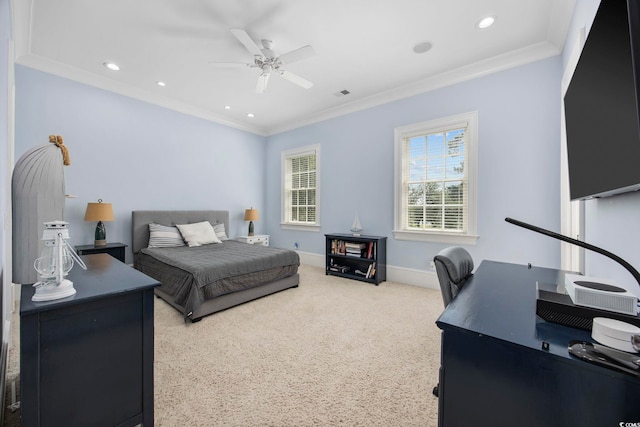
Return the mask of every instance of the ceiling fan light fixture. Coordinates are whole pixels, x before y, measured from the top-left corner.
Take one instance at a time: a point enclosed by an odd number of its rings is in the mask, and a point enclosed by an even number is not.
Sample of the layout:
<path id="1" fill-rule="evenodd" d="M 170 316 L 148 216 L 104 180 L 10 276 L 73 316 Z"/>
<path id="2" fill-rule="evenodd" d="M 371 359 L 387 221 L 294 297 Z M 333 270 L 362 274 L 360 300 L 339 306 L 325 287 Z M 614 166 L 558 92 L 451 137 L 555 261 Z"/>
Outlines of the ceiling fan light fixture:
<path id="1" fill-rule="evenodd" d="M 119 71 L 120 69 L 120 67 L 116 64 L 108 61 L 104 61 L 106 62 L 103 62 L 103 66 L 104 66 L 110 70 L 115 71 Z"/>
<path id="2" fill-rule="evenodd" d="M 481 29 L 485 29 L 490 27 L 495 23 L 496 17 L 492 15 L 489 15 L 479 20 L 476 24 L 477 28 Z"/>
<path id="3" fill-rule="evenodd" d="M 262 48 L 249 36 L 245 30 L 238 28 L 232 28 L 230 31 L 236 38 L 249 52 L 253 54 L 253 62 L 249 63 L 213 63 L 219 66 L 238 65 L 245 65 L 251 68 L 256 68 L 261 71 L 256 84 L 256 93 L 261 94 L 265 93 L 269 79 L 272 73 L 278 74 L 283 78 L 305 89 L 309 89 L 313 86 L 313 82 L 288 71 L 283 68 L 287 65 L 311 57 L 316 53 L 311 46 L 307 45 L 293 50 L 278 56 L 272 49 L 272 41 L 265 39 L 261 40 Z"/>

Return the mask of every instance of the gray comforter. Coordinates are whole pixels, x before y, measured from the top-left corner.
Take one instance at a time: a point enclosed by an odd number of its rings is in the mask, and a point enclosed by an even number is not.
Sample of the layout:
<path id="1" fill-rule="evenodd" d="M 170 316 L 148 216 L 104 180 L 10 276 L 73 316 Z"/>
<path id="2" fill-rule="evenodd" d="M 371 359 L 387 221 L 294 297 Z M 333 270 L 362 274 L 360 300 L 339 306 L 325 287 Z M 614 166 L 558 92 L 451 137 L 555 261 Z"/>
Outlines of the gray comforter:
<path id="1" fill-rule="evenodd" d="M 162 290 L 175 298 L 174 302 L 185 308 L 185 315 L 187 315 L 207 299 L 253 287 L 294 274 L 299 266 L 299 255 L 294 251 L 280 248 L 252 245 L 231 240 L 227 240 L 220 244 L 211 244 L 198 247 L 152 248 L 143 248 L 136 260 L 136 268 L 160 281 Z"/>
<path id="2" fill-rule="evenodd" d="M 219 244 L 212 244 L 195 247 L 153 248 L 144 248 L 141 252 L 150 255 L 157 260 L 192 273 L 198 288 L 221 279 L 256 272 L 286 265 L 299 264 L 299 258 L 296 252 L 279 248 L 254 245 L 229 240 Z"/>

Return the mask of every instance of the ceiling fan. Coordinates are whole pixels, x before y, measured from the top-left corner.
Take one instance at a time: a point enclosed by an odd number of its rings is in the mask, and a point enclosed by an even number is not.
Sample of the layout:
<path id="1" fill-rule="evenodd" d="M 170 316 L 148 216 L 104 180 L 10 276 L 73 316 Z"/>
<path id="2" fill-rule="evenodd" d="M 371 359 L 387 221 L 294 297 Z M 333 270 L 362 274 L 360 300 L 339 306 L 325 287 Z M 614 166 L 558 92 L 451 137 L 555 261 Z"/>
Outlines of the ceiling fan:
<path id="1" fill-rule="evenodd" d="M 272 49 L 272 42 L 269 40 L 261 40 L 262 48 L 257 45 L 244 30 L 235 28 L 230 30 L 233 35 L 243 44 L 248 51 L 254 55 L 254 61 L 251 63 L 237 63 L 211 62 L 215 66 L 246 66 L 260 69 L 260 74 L 257 81 L 256 90 L 257 93 L 264 93 L 266 89 L 269 79 L 272 73 L 278 74 L 285 79 L 294 83 L 306 89 L 312 88 L 313 83 L 293 73 L 284 69 L 285 65 L 314 56 L 315 53 L 312 47 L 307 45 L 284 54 L 277 56 Z"/>

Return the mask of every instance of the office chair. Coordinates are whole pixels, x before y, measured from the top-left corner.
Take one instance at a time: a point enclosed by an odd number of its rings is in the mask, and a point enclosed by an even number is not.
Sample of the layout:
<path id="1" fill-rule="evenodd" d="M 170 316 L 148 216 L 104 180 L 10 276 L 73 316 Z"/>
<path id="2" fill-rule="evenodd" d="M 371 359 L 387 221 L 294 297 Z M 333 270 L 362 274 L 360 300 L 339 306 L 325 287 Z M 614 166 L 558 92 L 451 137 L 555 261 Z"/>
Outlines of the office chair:
<path id="1" fill-rule="evenodd" d="M 434 261 L 445 308 L 449 305 L 463 287 L 467 280 L 472 274 L 474 266 L 472 257 L 463 247 L 449 247 L 442 250 L 434 256 Z M 433 388 L 433 393 L 437 398 L 439 395 L 439 384 Z"/>

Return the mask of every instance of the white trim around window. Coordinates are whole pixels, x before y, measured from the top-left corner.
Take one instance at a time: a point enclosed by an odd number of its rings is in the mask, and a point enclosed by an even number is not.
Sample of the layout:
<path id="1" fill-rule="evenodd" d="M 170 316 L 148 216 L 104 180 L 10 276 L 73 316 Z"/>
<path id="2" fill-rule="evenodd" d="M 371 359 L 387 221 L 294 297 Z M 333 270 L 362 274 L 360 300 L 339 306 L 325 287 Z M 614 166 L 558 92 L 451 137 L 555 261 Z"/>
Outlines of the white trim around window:
<path id="1" fill-rule="evenodd" d="M 394 237 L 399 240 L 407 240 L 465 245 L 475 245 L 478 238 L 477 231 L 477 157 L 478 135 L 478 113 L 475 111 L 396 128 L 394 134 Z M 463 194 L 464 202 L 459 216 L 463 223 L 457 230 L 447 230 L 447 226 L 443 224 L 440 229 L 430 229 L 424 226 L 410 224 L 410 217 L 408 207 L 408 189 L 410 177 L 409 155 L 407 145 L 410 139 L 451 131 L 455 131 L 465 128 L 464 145 L 465 149 L 464 158 L 464 186 L 466 190 Z M 446 209 L 446 202 L 442 201 L 442 209 Z M 446 178 L 441 181 L 446 185 Z"/>
<path id="2" fill-rule="evenodd" d="M 560 157 L 561 161 L 560 170 L 561 180 L 560 184 L 561 206 L 561 234 L 580 240 L 584 239 L 585 230 L 584 225 L 584 201 L 570 201 L 568 163 L 566 141 L 566 129 L 564 103 L 564 98 L 586 39 L 586 28 L 582 27 L 576 37 L 577 41 L 569 57 L 561 82 L 561 150 Z M 566 242 L 561 242 L 561 269 L 569 271 L 585 272 L 585 249 Z"/>
<path id="3" fill-rule="evenodd" d="M 320 228 L 320 173 L 321 169 L 320 158 L 320 144 L 302 147 L 283 151 L 281 157 L 281 228 L 286 230 L 309 231 L 319 232 Z M 292 213 L 292 191 L 299 193 L 301 198 L 296 200 L 297 209 L 306 211 L 296 218 Z M 301 160 L 305 167 L 304 171 L 293 172 L 291 165 L 296 159 Z M 311 217 L 311 222 L 307 219 Z M 307 168 L 311 165 L 311 169 Z"/>

